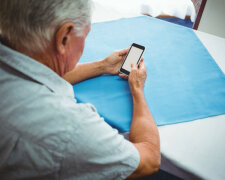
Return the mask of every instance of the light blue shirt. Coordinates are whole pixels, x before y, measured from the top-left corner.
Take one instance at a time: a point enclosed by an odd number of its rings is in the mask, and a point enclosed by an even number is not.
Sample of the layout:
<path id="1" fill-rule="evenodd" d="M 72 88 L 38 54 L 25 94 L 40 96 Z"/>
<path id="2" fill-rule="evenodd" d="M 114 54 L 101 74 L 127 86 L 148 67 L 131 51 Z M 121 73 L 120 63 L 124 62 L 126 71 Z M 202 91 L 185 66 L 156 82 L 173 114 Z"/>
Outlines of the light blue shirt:
<path id="1" fill-rule="evenodd" d="M 110 126 L 98 115 L 97 111 L 93 105 L 77 103 L 74 97 L 74 93 L 71 85 L 46 66 L 41 64 L 34 60 L 5 46 L 0 43 L 0 95 L 1 99 L 0 104 L 0 179 L 91 179 L 95 180 L 100 179 L 123 179 L 130 175 L 138 166 L 140 159 L 139 154 L 135 147 L 114 129 Z"/>

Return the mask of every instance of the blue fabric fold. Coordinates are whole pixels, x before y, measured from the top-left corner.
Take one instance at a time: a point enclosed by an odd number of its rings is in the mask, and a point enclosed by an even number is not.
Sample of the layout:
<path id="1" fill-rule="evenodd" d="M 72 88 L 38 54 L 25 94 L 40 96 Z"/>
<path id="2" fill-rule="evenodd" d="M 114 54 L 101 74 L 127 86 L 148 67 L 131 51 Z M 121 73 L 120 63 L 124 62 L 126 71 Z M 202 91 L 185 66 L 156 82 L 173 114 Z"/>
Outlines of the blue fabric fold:
<path id="1" fill-rule="evenodd" d="M 93 24 L 92 29 L 86 40 L 85 50 L 80 62 L 89 62 L 105 58 L 115 50 L 125 48 L 129 46 L 134 42 L 145 46 L 146 50 L 144 54 L 145 62 L 148 74 L 144 90 L 146 99 L 157 125 L 165 125 L 190 121 L 217 115 L 225 114 L 225 75 L 218 66 L 201 42 L 195 34 L 192 29 L 169 23 L 158 19 L 147 17 L 136 17 L 134 18 L 122 19 L 114 21 Z M 104 75 L 90 79 L 74 85 L 75 96 L 78 102 L 88 102 L 94 104 L 100 115 L 112 126 L 122 132 L 129 131 L 132 118 L 132 100 L 128 82 L 122 79 L 118 76 Z"/>

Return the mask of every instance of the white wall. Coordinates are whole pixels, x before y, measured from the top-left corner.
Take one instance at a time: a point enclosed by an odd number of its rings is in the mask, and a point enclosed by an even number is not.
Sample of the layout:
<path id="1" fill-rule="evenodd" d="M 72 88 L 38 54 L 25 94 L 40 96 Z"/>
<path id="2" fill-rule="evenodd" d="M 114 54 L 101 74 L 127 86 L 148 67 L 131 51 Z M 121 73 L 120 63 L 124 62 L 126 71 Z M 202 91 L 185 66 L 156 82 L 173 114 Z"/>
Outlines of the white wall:
<path id="1" fill-rule="evenodd" d="M 206 32 L 212 34 L 225 38 L 225 0 L 207 0 L 207 1 L 201 20 L 198 29 L 200 31 Z"/>

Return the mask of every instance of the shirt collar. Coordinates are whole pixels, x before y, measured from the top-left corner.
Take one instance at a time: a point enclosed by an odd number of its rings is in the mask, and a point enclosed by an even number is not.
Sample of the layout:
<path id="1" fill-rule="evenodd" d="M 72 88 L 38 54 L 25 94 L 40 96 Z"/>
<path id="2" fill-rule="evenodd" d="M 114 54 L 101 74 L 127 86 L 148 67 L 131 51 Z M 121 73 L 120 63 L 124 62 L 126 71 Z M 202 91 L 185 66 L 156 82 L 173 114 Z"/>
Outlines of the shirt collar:
<path id="1" fill-rule="evenodd" d="M 65 94 L 69 95 L 74 97 L 74 94 L 73 89 L 71 85 L 52 70 L 46 66 L 23 54 L 11 49 L 0 42 L 0 63 L 3 63 L 18 71 L 36 81 L 44 85 L 50 89 L 52 91 L 56 93 Z"/>

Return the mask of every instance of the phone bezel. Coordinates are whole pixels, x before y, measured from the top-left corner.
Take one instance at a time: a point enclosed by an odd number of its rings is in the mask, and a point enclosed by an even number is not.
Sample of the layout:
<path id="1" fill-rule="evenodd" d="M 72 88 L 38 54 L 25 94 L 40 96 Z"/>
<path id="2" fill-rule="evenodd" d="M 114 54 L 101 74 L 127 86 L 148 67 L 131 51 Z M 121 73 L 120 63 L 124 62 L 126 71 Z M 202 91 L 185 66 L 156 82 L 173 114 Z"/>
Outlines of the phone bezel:
<path id="1" fill-rule="evenodd" d="M 145 47 L 141 45 L 134 43 L 133 43 L 130 48 L 123 62 L 119 71 L 119 72 L 124 74 L 128 76 L 130 73 L 130 72 L 122 68 L 126 60 L 128 55 L 129 55 L 130 51 L 133 46 L 142 50 L 143 50 L 141 55 L 140 56 L 140 57 L 137 62 L 138 65 L 139 63 L 141 58 L 145 50 Z"/>

